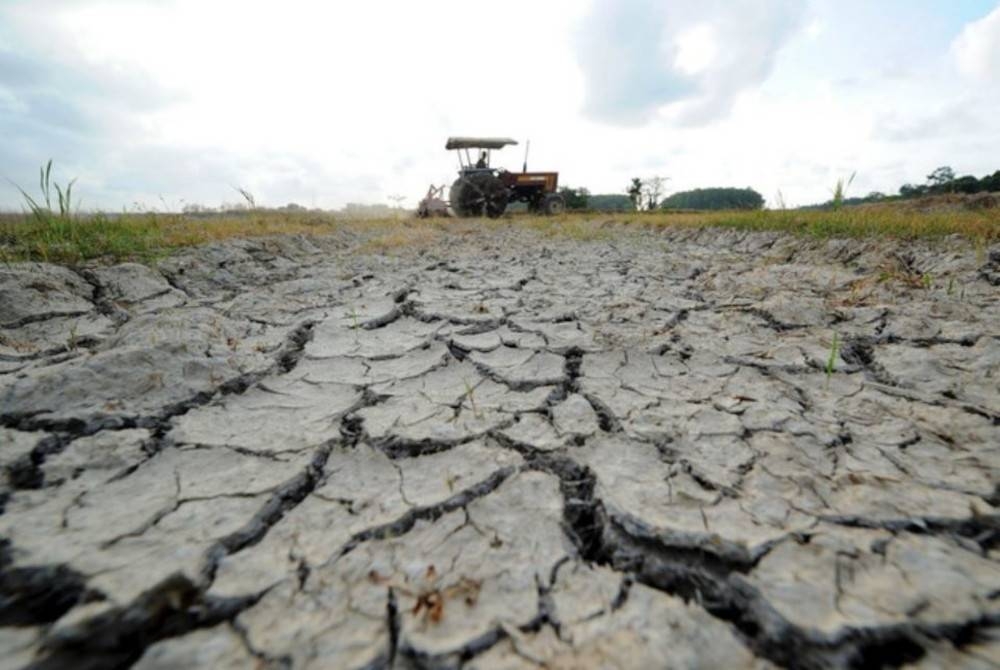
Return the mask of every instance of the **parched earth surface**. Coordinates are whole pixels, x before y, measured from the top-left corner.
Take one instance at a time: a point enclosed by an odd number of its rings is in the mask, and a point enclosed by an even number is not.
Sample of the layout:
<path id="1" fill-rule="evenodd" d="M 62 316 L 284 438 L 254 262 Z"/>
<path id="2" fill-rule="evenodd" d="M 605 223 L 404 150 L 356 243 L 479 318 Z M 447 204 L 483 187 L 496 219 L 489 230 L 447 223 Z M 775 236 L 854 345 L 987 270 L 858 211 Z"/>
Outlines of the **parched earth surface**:
<path id="1" fill-rule="evenodd" d="M 593 239 L 562 239 L 495 225 L 458 224 L 411 247 L 374 255 L 363 234 L 239 241 L 184 251 L 151 267 L 135 264 L 75 268 L 26 263 L 0 267 L 0 571 L 0 668 L 361 668 L 388 667 L 549 668 L 997 667 L 1000 656 L 1000 251 L 949 238 L 932 244 L 810 240 L 768 233 L 639 230 L 595 225 Z"/>

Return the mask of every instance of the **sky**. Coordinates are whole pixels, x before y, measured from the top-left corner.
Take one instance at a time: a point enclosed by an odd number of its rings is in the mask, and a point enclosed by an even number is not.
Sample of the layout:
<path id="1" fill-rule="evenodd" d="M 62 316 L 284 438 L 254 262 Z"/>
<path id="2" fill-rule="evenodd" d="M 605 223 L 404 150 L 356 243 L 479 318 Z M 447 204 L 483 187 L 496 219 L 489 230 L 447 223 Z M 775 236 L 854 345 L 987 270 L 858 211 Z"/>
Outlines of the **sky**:
<path id="1" fill-rule="evenodd" d="M 711 186 L 753 187 L 774 207 L 826 201 L 835 182 L 856 173 L 849 195 L 896 191 L 903 183 L 921 183 L 934 167 L 950 164 L 958 174 L 986 175 L 1000 168 L 1000 1 L 982 0 L 506 0 L 502 3 L 458 0 L 336 2 L 304 0 L 0 0 L 0 208 L 17 210 L 21 201 L 14 184 L 34 189 L 40 165 L 52 158 L 57 181 L 75 179 L 83 209 L 178 209 L 191 204 L 210 206 L 239 201 L 236 187 L 248 189 L 260 204 L 336 208 L 352 202 L 388 204 L 398 194 L 412 208 L 429 186 L 453 181 L 457 158 L 443 147 L 449 135 L 510 136 L 522 142 L 495 155 L 493 163 L 520 170 L 525 140 L 530 139 L 529 169 L 560 171 L 560 183 L 600 193 L 623 193 L 632 177 L 663 176 L 668 192 Z"/>

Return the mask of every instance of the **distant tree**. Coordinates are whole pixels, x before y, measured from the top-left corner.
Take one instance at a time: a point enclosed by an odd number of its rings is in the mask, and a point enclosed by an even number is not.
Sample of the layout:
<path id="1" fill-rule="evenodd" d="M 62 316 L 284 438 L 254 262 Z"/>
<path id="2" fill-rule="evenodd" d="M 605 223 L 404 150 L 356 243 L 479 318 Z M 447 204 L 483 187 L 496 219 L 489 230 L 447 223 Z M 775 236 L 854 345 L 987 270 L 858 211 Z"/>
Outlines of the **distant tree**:
<path id="1" fill-rule="evenodd" d="M 980 192 L 982 190 L 980 180 L 973 176 L 967 175 L 948 182 L 949 191 L 953 192 L 969 194 Z"/>
<path id="2" fill-rule="evenodd" d="M 994 192 L 1000 192 L 1000 169 L 993 174 L 994 175 L 983 177 L 980 181 L 981 186 L 983 191 Z"/>
<path id="3" fill-rule="evenodd" d="M 926 193 L 927 187 L 922 185 L 904 184 L 899 190 L 900 197 L 909 198 L 920 197 Z"/>
<path id="4" fill-rule="evenodd" d="M 886 195 L 878 191 L 872 191 L 866 196 L 863 200 L 875 202 L 886 199 Z"/>
<path id="5" fill-rule="evenodd" d="M 927 182 L 930 187 L 942 187 L 955 179 L 955 174 L 952 168 L 948 166 L 943 166 L 936 169 L 930 174 L 927 177 Z"/>
<path id="6" fill-rule="evenodd" d="M 647 211 L 654 211 L 659 205 L 665 182 L 668 178 L 657 176 L 652 176 L 643 181 L 643 194 L 645 198 Z"/>
<path id="7" fill-rule="evenodd" d="M 705 188 L 681 192 L 673 194 L 663 200 L 660 207 L 668 209 L 700 209 L 709 210 L 732 209 L 761 209 L 764 205 L 764 198 L 757 192 L 751 188 Z"/>
<path id="8" fill-rule="evenodd" d="M 644 185 L 642 180 L 636 177 L 632 179 L 631 183 L 626 192 L 632 204 L 633 209 L 637 210 L 641 208 Z"/>
<path id="9" fill-rule="evenodd" d="M 583 210 L 588 209 L 590 194 L 586 188 L 579 188 L 561 187 L 558 192 L 563 197 L 567 210 Z"/>

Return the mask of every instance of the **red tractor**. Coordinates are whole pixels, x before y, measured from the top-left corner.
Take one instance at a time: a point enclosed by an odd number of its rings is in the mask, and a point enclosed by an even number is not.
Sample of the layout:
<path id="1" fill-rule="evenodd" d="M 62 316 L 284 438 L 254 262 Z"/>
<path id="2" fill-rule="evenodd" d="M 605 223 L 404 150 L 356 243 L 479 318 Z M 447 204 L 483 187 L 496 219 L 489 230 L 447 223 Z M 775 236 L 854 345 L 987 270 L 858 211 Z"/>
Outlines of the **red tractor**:
<path id="1" fill-rule="evenodd" d="M 459 160 L 459 175 L 450 188 L 448 205 L 456 216 L 465 217 L 485 216 L 496 218 L 503 214 L 509 202 L 522 202 L 527 204 L 529 211 L 554 215 L 561 214 L 565 209 L 565 201 L 557 192 L 558 172 L 527 172 L 527 154 L 521 173 L 491 167 L 491 152 L 509 145 L 518 145 L 515 140 L 507 138 L 484 138 L 452 137 L 447 140 L 446 150 L 456 150 Z M 433 208 L 421 202 L 417 213 L 427 216 Z M 470 150 L 476 151 L 475 158 Z"/>

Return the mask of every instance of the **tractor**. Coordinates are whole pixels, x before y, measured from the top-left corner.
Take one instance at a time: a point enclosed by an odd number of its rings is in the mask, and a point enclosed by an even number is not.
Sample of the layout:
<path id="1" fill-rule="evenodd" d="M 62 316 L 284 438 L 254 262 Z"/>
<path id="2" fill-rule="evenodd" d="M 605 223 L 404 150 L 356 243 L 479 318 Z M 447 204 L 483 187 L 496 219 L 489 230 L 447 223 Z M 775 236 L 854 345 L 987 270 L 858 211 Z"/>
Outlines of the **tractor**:
<path id="1" fill-rule="evenodd" d="M 511 145 L 518 145 L 517 141 L 507 138 L 486 138 L 452 137 L 447 140 L 446 149 L 456 151 L 459 161 L 459 176 L 450 187 L 448 205 L 456 216 L 464 217 L 487 216 L 495 219 L 504 213 L 509 202 L 522 202 L 527 204 L 529 211 L 554 215 L 561 214 L 565 209 L 564 199 L 557 192 L 558 172 L 527 172 L 527 151 L 521 173 L 512 172 L 491 166 L 492 151 Z M 421 206 L 417 212 L 429 212 L 434 208 Z M 470 153 L 470 149 L 477 152 L 476 159 Z"/>

